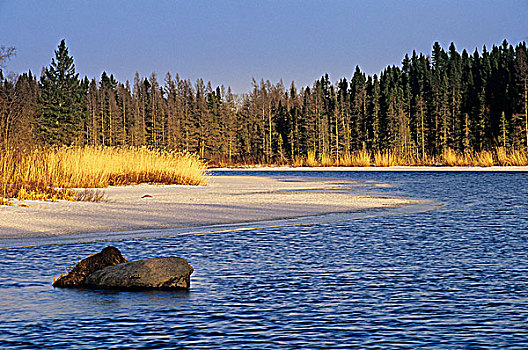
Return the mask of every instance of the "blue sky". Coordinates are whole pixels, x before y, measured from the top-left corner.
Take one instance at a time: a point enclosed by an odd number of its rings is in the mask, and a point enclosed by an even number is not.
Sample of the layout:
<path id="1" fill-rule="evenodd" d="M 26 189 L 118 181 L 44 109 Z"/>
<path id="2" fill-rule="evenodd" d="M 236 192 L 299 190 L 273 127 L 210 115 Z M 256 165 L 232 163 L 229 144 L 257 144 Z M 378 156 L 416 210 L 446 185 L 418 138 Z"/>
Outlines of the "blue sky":
<path id="1" fill-rule="evenodd" d="M 298 86 L 310 85 L 324 73 L 329 73 L 332 81 L 351 76 L 356 65 L 369 74 L 379 73 L 387 65 L 400 63 L 404 55 L 414 51 L 430 53 L 433 42 L 438 41 L 446 48 L 453 41 L 459 50 L 499 44 L 505 39 L 514 44 L 528 40 L 528 0 L 513 0 L 491 1 L 487 0 L 357 1 L 264 1 L 199 1 L 129 1 L 0 0 L 0 45 L 16 46 L 17 54 L 8 64 L 7 71 L 21 73 L 30 69 L 39 75 L 43 66 L 48 66 L 60 39 L 65 38 L 80 75 L 99 78 L 103 70 L 114 74 L 119 81 L 132 80 L 136 71 L 145 76 L 155 71 L 161 81 L 167 72 L 178 73 L 184 78 L 211 80 L 214 85 L 230 85 L 236 93 L 249 91 L 252 77 L 268 79 L 275 82 L 282 78 L 287 86 L 293 79 Z"/>

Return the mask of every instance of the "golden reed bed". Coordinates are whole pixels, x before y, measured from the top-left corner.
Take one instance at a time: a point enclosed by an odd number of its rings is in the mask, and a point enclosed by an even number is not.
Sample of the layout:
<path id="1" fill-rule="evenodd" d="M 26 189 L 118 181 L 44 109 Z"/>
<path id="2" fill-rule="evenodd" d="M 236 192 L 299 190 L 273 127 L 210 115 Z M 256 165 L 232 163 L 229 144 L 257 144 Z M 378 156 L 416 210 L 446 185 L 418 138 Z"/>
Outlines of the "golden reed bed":
<path id="1" fill-rule="evenodd" d="M 14 150 L 3 151 L 0 155 L 0 204 L 10 204 L 12 198 L 24 199 L 55 200 L 59 199 L 76 200 L 86 198 L 86 192 L 71 190 L 81 188 L 101 188 L 113 185 L 122 185 L 143 183 L 198 185 L 205 183 L 205 164 L 195 156 L 190 154 L 170 151 L 154 150 L 146 148 L 81 147 L 62 147 L 49 149 L 37 149 L 25 152 Z"/>
<path id="2" fill-rule="evenodd" d="M 172 151 L 155 150 L 146 148 L 92 147 L 60 147 L 48 149 L 37 149 L 29 151 L 6 150 L 0 153 L 0 204 L 12 204 L 14 198 L 21 200 L 96 200 L 100 198 L 100 193 L 94 191 L 78 190 L 85 188 L 102 188 L 110 186 L 144 183 L 197 185 L 206 183 L 205 169 L 207 164 L 194 155 Z M 316 156 L 314 152 L 309 152 L 306 158 L 296 158 L 293 162 L 293 167 L 308 166 L 388 167 L 393 166 L 472 166 L 487 167 L 495 165 L 504 166 L 528 166 L 528 152 L 498 148 L 493 151 L 471 152 L 456 152 L 447 148 L 439 157 L 402 156 L 397 152 L 373 152 L 361 151 L 340 155 L 339 160 L 328 155 Z"/>
<path id="3" fill-rule="evenodd" d="M 528 152 L 516 150 L 507 150 L 503 148 L 498 148 L 493 151 L 472 152 L 474 151 L 458 152 L 447 148 L 441 155 L 435 157 L 426 155 L 423 157 L 418 155 L 412 156 L 404 156 L 397 152 L 390 151 L 380 152 L 373 152 L 361 151 L 340 155 L 339 159 L 325 154 L 317 157 L 314 152 L 309 152 L 306 158 L 296 158 L 292 163 L 293 167 L 309 166 L 307 167 L 326 166 L 367 167 L 371 166 L 380 167 L 403 166 L 473 166 L 481 167 L 500 166 L 528 166 Z"/>

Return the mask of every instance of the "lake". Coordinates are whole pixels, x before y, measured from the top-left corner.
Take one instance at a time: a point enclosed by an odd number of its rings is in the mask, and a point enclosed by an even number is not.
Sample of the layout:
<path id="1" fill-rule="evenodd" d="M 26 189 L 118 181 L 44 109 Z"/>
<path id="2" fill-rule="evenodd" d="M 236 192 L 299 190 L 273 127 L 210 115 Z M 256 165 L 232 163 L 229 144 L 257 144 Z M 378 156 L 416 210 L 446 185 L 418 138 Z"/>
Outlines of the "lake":
<path id="1" fill-rule="evenodd" d="M 391 187 L 366 190 L 375 195 L 396 195 L 433 200 L 437 204 L 424 211 L 366 215 L 349 220 L 342 216 L 322 217 L 293 225 L 205 234 L 175 234 L 171 237 L 137 239 L 71 244 L 48 244 L 35 247 L 0 249 L 0 348 L 36 349 L 41 348 L 124 349 L 245 349 L 354 348 L 505 349 L 526 348 L 528 344 L 528 172 L 377 172 L 227 171 L 221 175 L 256 175 L 286 177 L 320 177 L 386 183 Z M 195 269 L 189 292 L 122 292 L 54 289 L 51 285 L 54 276 L 89 254 L 110 244 L 118 247 L 129 260 L 171 255 L 185 257 Z"/>

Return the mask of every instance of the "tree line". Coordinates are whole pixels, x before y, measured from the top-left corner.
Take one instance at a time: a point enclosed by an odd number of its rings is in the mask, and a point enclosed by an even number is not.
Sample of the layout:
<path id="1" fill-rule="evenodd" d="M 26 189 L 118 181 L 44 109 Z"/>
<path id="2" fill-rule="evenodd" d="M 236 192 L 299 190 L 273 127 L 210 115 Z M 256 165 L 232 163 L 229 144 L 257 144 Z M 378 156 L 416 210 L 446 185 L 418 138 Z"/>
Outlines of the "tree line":
<path id="1" fill-rule="evenodd" d="M 297 88 L 293 81 L 288 88 L 281 82 L 253 81 L 251 91 L 240 95 L 234 95 L 229 87 L 215 87 L 199 78 L 195 83 L 168 73 L 161 81 L 155 74 L 142 78 L 137 72 L 133 81 L 120 82 L 104 71 L 99 80 L 79 77 L 64 40 L 59 45 L 50 65 L 44 68 L 39 78 L 30 71 L 17 76 L 5 77 L 0 69 L 0 144 L 5 148 L 26 148 L 36 145 L 144 146 L 194 152 L 211 161 L 234 162 L 286 162 L 312 154 L 337 159 L 356 151 L 391 151 L 403 156 L 423 157 L 440 154 L 447 149 L 458 151 L 481 151 L 501 147 L 528 150 L 528 59 L 525 41 L 514 46 L 505 41 L 500 45 L 469 53 L 465 50 L 459 53 L 452 42 L 447 51 L 435 42 L 430 55 L 413 52 L 405 56 L 400 66 L 388 66 L 380 74 L 368 75 L 356 67 L 351 79 L 343 78 L 333 84 L 327 74 L 314 82 L 312 86 Z"/>

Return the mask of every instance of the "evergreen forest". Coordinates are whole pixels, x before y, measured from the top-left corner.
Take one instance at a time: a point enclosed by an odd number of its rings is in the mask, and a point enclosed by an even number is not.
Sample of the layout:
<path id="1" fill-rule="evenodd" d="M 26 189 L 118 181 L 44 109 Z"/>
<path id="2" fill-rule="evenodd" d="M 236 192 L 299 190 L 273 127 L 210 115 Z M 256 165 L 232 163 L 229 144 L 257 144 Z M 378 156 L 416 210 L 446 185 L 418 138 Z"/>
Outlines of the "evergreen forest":
<path id="1" fill-rule="evenodd" d="M 446 150 L 480 152 L 500 147 L 528 151 L 528 59 L 525 41 L 514 46 L 505 41 L 500 45 L 469 52 L 458 52 L 453 43 L 446 49 L 435 43 L 430 54 L 412 52 L 404 56 L 400 66 L 387 66 L 380 74 L 367 75 L 356 66 L 351 77 L 332 82 L 327 74 L 309 86 L 297 87 L 293 82 L 286 87 L 282 81 L 276 82 L 253 80 L 251 92 L 234 95 L 228 86 L 215 87 L 201 79 L 194 82 L 167 73 L 163 78 L 153 74 L 145 78 L 136 73 L 133 82 L 120 82 L 104 71 L 99 79 L 80 78 L 64 40 L 62 39 L 49 66 L 45 67 L 39 78 L 32 72 L 7 76 L 0 70 L 0 144 L 3 149 L 23 149 L 60 145 L 126 146 L 187 151 L 213 163 L 285 163 L 310 156 L 325 157 L 337 160 L 356 151 L 377 152 L 389 151 L 404 157 L 424 158 L 438 155 Z"/>

